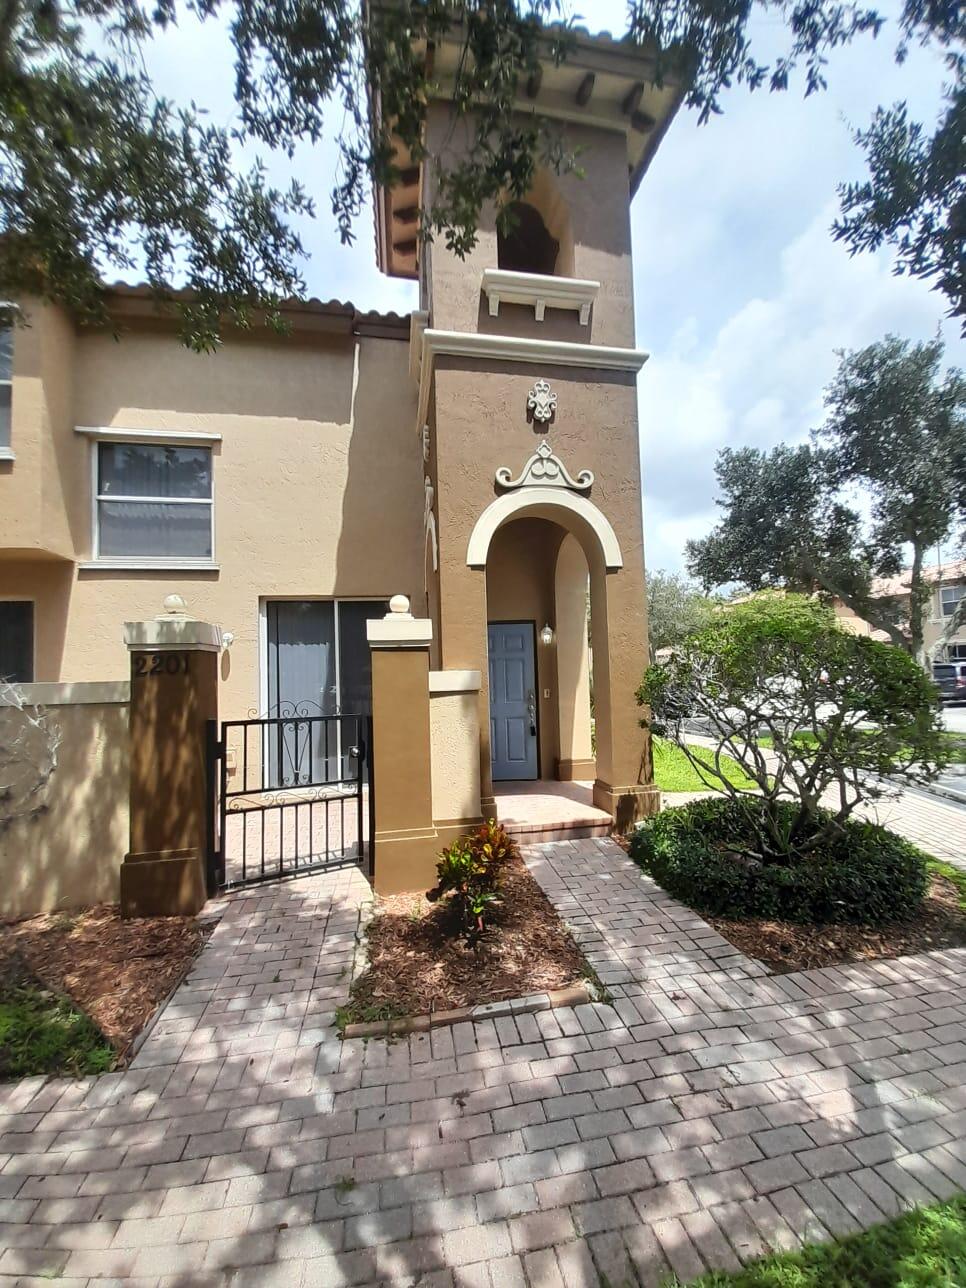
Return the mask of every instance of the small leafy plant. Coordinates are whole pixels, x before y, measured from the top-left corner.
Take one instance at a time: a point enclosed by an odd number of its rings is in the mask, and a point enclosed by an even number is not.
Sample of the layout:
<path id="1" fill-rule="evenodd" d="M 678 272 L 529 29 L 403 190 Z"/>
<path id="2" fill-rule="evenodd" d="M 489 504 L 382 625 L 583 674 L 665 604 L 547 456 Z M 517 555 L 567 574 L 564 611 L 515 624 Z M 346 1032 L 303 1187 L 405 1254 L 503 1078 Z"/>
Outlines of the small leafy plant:
<path id="1" fill-rule="evenodd" d="M 482 823 L 470 841 L 471 846 L 481 854 L 492 865 L 498 868 L 507 862 L 515 852 L 515 844 L 504 826 L 493 818 Z"/>
<path id="2" fill-rule="evenodd" d="M 469 836 L 458 840 L 442 852 L 437 867 L 438 886 L 426 893 L 432 903 L 447 895 L 461 933 L 470 944 L 475 944 L 486 930 L 488 913 L 498 901 L 498 889 L 501 869 L 514 852 L 514 844 L 503 826 L 491 819 Z"/>

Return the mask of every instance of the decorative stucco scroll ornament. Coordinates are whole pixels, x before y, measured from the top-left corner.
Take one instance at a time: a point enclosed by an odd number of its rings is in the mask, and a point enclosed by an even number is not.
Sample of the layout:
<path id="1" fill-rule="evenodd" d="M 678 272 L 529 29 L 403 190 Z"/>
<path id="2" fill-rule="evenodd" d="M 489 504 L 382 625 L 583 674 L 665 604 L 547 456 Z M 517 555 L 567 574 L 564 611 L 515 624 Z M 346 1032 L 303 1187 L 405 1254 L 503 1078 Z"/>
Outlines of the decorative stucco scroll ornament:
<path id="1" fill-rule="evenodd" d="M 546 423 L 550 421 L 555 413 L 557 402 L 557 393 L 551 390 L 549 382 L 543 379 L 538 379 L 528 395 L 527 408 L 532 414 L 534 420 L 541 423 Z"/>
<path id="2" fill-rule="evenodd" d="M 507 489 L 515 489 L 527 486 L 540 486 L 564 488 L 580 491 L 588 491 L 594 482 L 594 474 L 588 469 L 581 470 L 576 479 L 571 476 L 566 467 L 553 452 L 548 441 L 543 440 L 516 479 L 512 478 L 510 469 L 502 466 L 496 470 L 495 478 L 498 485 Z"/>
<path id="3" fill-rule="evenodd" d="M 431 548 L 433 572 L 438 572 L 438 541 L 435 515 L 434 510 L 434 488 L 430 479 L 427 475 L 424 479 L 424 521 L 426 542 Z"/>
<path id="4" fill-rule="evenodd" d="M 424 462 L 428 463 L 430 456 L 430 448 L 431 444 L 429 424 L 424 424 L 421 431 L 422 453 Z"/>

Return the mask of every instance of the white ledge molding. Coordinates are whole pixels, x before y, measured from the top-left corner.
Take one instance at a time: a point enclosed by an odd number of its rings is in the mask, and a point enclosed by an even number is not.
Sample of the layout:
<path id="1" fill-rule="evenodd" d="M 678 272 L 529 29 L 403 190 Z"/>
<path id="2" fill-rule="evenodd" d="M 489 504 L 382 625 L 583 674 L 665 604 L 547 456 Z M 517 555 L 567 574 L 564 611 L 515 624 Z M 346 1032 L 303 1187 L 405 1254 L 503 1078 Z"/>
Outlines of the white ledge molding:
<path id="1" fill-rule="evenodd" d="M 128 650 L 166 651 L 171 650 L 220 651 L 223 646 L 223 636 L 221 627 L 208 622 L 192 619 L 180 614 L 167 614 L 152 620 L 124 623 L 124 641 Z"/>
<path id="2" fill-rule="evenodd" d="M 416 424 L 418 433 L 426 422 L 433 364 L 437 355 L 457 356 L 480 359 L 631 372 L 638 373 L 649 358 L 649 353 L 645 350 L 536 338 L 449 331 L 428 328 L 422 331 L 419 370 L 419 393 Z"/>
<path id="3" fill-rule="evenodd" d="M 87 682 L 35 682 L 21 684 L 17 686 L 24 699 L 30 704 L 44 706 L 107 705 L 128 703 L 130 696 L 130 681 L 91 681 Z M 13 700 L 0 698 L 0 706 L 13 706 Z"/>
<path id="4" fill-rule="evenodd" d="M 80 571 L 116 571 L 165 573 L 170 572 L 220 572 L 220 564 L 203 560 L 199 561 L 171 559 L 129 559 L 104 557 L 80 562 L 77 566 Z"/>
<path id="5" fill-rule="evenodd" d="M 478 692 L 481 687 L 481 672 L 477 670 L 442 670 L 444 671 L 429 671 L 429 692 L 436 695 L 469 692 Z"/>
<path id="6" fill-rule="evenodd" d="M 574 279 L 496 269 L 484 269 L 481 289 L 488 299 L 490 317 L 498 317 L 501 303 L 517 304 L 533 307 L 536 321 L 543 322 L 547 307 L 578 312 L 580 326 L 589 325 L 590 311 L 600 289 L 600 283 L 592 280 Z"/>
<path id="7" fill-rule="evenodd" d="M 142 442 L 198 444 L 222 442 L 222 434 L 214 432 L 177 430 L 141 429 L 107 426 L 75 426 L 75 432 L 93 439 L 128 442 Z"/>
<path id="8" fill-rule="evenodd" d="M 418 619 L 398 613 L 390 613 L 385 618 L 369 620 L 367 624 L 367 640 L 370 648 L 387 649 L 428 648 L 432 641 L 432 622 L 428 619 Z"/>

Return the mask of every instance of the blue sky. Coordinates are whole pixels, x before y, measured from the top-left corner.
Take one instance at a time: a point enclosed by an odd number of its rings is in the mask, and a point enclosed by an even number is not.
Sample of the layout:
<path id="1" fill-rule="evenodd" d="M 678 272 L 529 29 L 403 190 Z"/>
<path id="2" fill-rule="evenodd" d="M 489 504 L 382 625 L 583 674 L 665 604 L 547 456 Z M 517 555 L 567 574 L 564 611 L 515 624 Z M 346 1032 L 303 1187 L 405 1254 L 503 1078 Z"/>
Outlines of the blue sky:
<path id="1" fill-rule="evenodd" d="M 868 344 L 890 331 L 914 338 L 930 337 L 941 324 L 950 363 L 966 364 L 958 326 L 944 321 L 945 301 L 921 283 L 893 276 L 888 252 L 851 259 L 828 232 L 837 208 L 836 183 L 862 176 L 861 156 L 851 141 L 851 129 L 867 124 L 876 105 L 902 98 L 930 124 L 938 110 L 942 68 L 936 55 L 915 48 L 902 69 L 894 64 L 895 26 L 889 25 L 878 40 L 864 39 L 834 56 L 828 70 L 829 90 L 804 100 L 800 85 L 781 95 L 735 89 L 724 98 L 724 115 L 699 128 L 696 115 L 682 108 L 642 184 L 632 209 L 638 344 L 653 355 L 640 374 L 640 407 L 646 553 L 650 568 L 681 569 L 685 540 L 705 534 L 715 520 L 713 464 L 719 447 L 801 440 L 821 420 L 822 390 L 836 368 L 835 350 Z M 310 258 L 305 268 L 310 294 L 350 300 L 361 307 L 405 311 L 416 306 L 415 285 L 385 278 L 375 268 L 371 214 L 360 217 L 355 246 L 341 247 L 327 204 L 337 155 L 331 138 L 315 149 L 301 148 L 293 164 L 299 177 L 317 200 L 319 215 L 303 232 Z M 231 51 L 220 28 L 189 23 L 156 42 L 146 60 L 162 91 L 180 100 L 193 98 L 226 125 L 233 115 Z M 595 0 L 579 9 L 588 28 L 623 31 L 625 6 L 617 0 Z M 775 18 L 754 27 L 759 56 L 766 61 L 784 34 Z M 288 161 L 272 157 L 270 167 L 282 183 L 290 172 Z"/>

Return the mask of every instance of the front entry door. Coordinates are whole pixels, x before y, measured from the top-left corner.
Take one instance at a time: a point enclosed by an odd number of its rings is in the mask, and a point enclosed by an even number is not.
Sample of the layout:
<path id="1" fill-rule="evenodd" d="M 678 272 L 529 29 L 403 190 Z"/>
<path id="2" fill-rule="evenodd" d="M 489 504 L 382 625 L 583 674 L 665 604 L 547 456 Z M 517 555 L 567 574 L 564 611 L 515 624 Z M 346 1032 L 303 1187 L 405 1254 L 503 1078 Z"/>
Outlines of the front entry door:
<path id="1" fill-rule="evenodd" d="M 515 623 L 489 623 L 488 628 L 488 656 L 492 773 L 493 780 L 534 780 L 538 777 L 534 629 L 533 622 Z"/>

